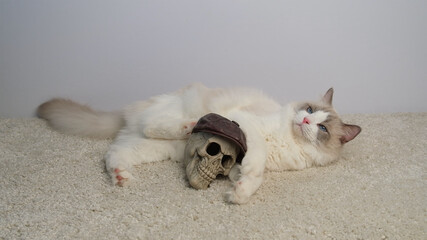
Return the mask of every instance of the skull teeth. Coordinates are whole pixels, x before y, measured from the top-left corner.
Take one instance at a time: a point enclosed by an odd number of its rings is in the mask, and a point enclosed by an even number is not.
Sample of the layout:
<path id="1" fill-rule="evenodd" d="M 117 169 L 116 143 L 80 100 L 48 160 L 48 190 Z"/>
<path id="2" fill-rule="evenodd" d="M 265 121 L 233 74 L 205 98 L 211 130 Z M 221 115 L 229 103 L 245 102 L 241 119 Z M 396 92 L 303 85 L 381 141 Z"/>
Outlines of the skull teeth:
<path id="1" fill-rule="evenodd" d="M 211 181 L 215 179 L 217 177 L 207 169 L 201 165 L 198 166 L 198 171 L 200 175 L 203 178 L 209 181 Z"/>

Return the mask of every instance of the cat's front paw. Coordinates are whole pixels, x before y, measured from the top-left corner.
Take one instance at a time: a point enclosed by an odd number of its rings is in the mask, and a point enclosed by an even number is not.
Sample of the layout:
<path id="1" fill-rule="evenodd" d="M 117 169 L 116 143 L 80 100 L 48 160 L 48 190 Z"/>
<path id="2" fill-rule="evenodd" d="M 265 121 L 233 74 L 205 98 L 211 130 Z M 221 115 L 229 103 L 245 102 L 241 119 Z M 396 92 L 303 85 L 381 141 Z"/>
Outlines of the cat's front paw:
<path id="1" fill-rule="evenodd" d="M 182 134 L 187 137 L 190 135 L 193 129 L 197 123 L 196 121 L 190 121 L 192 122 L 188 122 L 184 123 L 181 129 L 182 130 Z"/>
<path id="2" fill-rule="evenodd" d="M 123 169 L 119 168 L 114 168 L 111 174 L 113 184 L 119 186 L 123 187 L 124 186 L 129 185 L 129 184 L 134 177 L 127 171 Z"/>
<path id="3" fill-rule="evenodd" d="M 244 204 L 248 202 L 250 198 L 251 194 L 250 193 L 243 185 L 241 181 L 237 181 L 239 182 L 234 183 L 234 187 L 227 192 L 226 192 L 225 196 L 225 200 L 230 203 L 237 204 Z"/>

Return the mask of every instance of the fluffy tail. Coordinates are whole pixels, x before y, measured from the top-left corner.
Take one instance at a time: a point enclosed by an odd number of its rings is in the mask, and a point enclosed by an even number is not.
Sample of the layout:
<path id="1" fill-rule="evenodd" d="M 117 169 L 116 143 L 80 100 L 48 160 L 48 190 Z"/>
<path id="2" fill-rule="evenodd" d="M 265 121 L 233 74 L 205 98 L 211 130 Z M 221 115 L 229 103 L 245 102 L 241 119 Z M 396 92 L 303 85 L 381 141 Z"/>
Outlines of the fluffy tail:
<path id="1" fill-rule="evenodd" d="M 116 136 L 118 132 L 124 125 L 123 115 L 118 112 L 104 112 L 96 111 L 87 106 L 65 99 L 57 99 L 53 99 L 42 104 L 38 107 L 37 112 L 38 117 L 45 119 L 54 129 L 67 134 L 75 135 L 98 138 L 112 138 Z"/>

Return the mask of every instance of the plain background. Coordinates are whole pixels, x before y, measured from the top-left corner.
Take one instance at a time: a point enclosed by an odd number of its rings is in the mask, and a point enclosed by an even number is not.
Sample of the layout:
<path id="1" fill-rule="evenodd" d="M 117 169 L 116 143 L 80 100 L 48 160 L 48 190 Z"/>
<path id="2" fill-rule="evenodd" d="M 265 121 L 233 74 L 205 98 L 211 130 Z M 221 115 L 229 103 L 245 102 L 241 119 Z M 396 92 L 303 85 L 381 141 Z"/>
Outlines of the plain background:
<path id="1" fill-rule="evenodd" d="M 332 85 L 335 89 L 335 106 L 340 113 L 363 113 L 427 111 L 427 1 L 400 0 L 364 1 L 181 1 L 100 1 L 24 0 L 12 1 L 2 0 L 0 4 L 0 117 L 31 117 L 40 102 L 56 96 L 71 98 L 103 110 L 114 110 L 134 101 L 169 92 L 193 82 L 201 82 L 211 87 L 243 86 L 259 88 L 280 102 L 318 98 Z"/>

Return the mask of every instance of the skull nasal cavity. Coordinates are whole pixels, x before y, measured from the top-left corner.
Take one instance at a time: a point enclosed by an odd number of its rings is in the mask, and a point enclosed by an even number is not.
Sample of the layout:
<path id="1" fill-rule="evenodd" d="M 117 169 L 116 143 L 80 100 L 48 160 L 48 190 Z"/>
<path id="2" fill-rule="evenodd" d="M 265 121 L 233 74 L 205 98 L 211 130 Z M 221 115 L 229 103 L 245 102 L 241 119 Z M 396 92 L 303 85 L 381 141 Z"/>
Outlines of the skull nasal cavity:
<path id="1" fill-rule="evenodd" d="M 207 150 L 206 150 L 209 155 L 214 156 L 218 154 L 221 150 L 221 148 L 219 144 L 214 142 L 208 145 Z"/>

